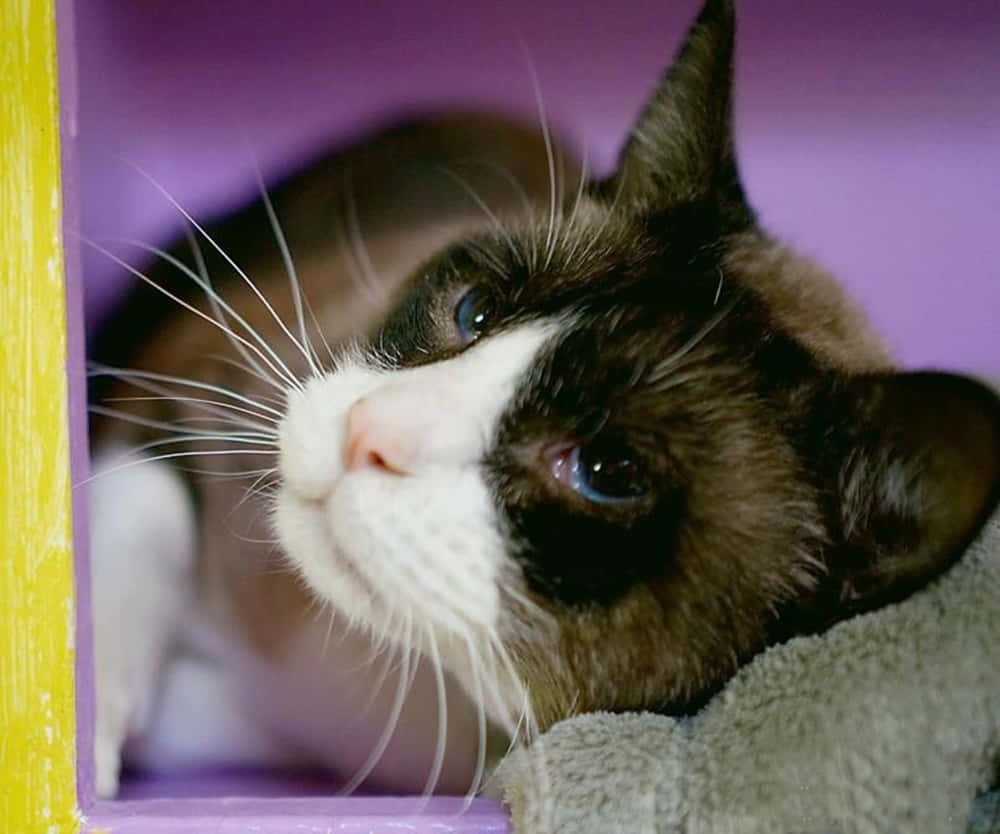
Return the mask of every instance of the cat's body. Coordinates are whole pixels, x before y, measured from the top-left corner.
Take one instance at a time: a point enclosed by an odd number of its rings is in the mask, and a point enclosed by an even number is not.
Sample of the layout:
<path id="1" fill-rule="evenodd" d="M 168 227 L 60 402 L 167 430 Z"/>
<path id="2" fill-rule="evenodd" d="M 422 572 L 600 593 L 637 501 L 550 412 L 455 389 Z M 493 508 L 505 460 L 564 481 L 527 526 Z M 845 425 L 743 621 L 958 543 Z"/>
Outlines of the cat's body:
<path id="1" fill-rule="evenodd" d="M 349 779 L 379 745 L 383 726 L 399 724 L 391 748 L 376 764 L 375 779 L 396 788 L 464 790 L 473 780 L 490 722 L 511 734 L 523 713 L 531 731 L 585 709 L 688 709 L 767 643 L 899 598 L 951 563 L 995 501 L 1000 477 L 1000 408 L 992 395 L 968 381 L 942 375 L 895 375 L 885 349 L 831 278 L 760 231 L 739 187 L 728 119 L 732 24 L 730 4 L 710 1 L 607 182 L 589 184 L 564 170 L 555 189 L 542 139 L 501 123 L 461 120 L 401 131 L 313 170 L 274 195 L 309 309 L 299 311 L 262 205 L 212 233 L 277 310 L 274 317 L 221 256 L 209 255 L 208 270 L 223 299 L 263 337 L 234 344 L 219 326 L 179 309 L 139 343 L 123 343 L 113 327 L 96 359 L 163 376 L 132 378 L 147 389 L 226 404 L 157 399 L 117 404 L 147 426 L 104 421 L 94 424 L 97 454 L 170 434 L 160 423 L 206 431 L 210 438 L 153 451 L 226 451 L 123 468 L 94 482 L 99 788 L 112 791 L 121 741 L 153 726 L 136 761 L 189 763 L 233 758 L 252 763 L 315 761 Z M 280 484 L 267 509 L 243 496 L 254 481 L 196 475 L 192 503 L 173 464 L 234 472 L 273 467 Z M 192 732 L 188 748 L 177 742 L 190 728 L 180 704 L 199 689 L 232 724 L 228 733 Z M 125 603 L 154 624 L 152 646 L 115 639 Z M 312 312 L 331 345 L 376 332 L 366 348 L 311 357 L 301 330 L 317 343 Z M 226 320 L 187 279 L 161 267 L 153 279 L 183 291 L 207 316 Z M 335 231 L 344 212 L 351 231 L 349 189 L 356 190 L 367 254 Z M 447 689 L 448 748 L 437 779 L 438 707 Z M 424 659 L 400 721 L 396 699 L 420 654 Z M 239 395 L 183 385 L 164 377 L 188 377 Z M 378 290 L 349 280 L 357 272 L 378 274 Z M 252 367 L 253 374 L 210 358 L 215 353 Z M 137 505 L 116 520 L 115 507 Z"/>

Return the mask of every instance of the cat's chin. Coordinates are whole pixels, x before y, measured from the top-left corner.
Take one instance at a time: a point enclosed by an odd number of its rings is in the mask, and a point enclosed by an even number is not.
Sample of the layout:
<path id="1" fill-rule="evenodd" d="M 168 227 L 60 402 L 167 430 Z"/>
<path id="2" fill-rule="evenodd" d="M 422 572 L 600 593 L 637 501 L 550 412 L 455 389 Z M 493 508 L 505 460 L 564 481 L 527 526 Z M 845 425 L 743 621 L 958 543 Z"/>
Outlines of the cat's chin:
<path id="1" fill-rule="evenodd" d="M 362 574 L 354 568 L 348 556 L 338 550 L 329 531 L 327 502 L 304 499 L 283 487 L 277 494 L 274 509 L 274 522 L 277 534 L 286 558 L 301 575 L 313 593 L 348 618 L 353 625 L 375 629 L 377 621 L 381 621 L 377 596 Z"/>
<path id="2" fill-rule="evenodd" d="M 372 505 L 407 504 L 406 495 L 420 494 L 425 503 L 433 501 L 433 489 L 408 489 L 390 498 L 373 474 L 364 478 L 349 476 L 323 501 L 308 500 L 285 486 L 276 493 L 273 521 L 287 561 L 298 571 L 317 598 L 333 606 L 353 626 L 371 634 L 376 641 L 386 640 L 398 647 L 423 655 L 452 673 L 472 700 L 482 702 L 492 724 L 513 733 L 525 695 L 509 677 L 510 669 L 498 656 L 499 593 L 488 547 L 492 533 L 482 529 L 473 559 L 459 553 L 438 537 L 432 536 L 439 548 L 426 550 L 415 543 L 391 512 L 378 519 Z M 377 525 L 385 537 L 380 543 L 371 525 Z"/>

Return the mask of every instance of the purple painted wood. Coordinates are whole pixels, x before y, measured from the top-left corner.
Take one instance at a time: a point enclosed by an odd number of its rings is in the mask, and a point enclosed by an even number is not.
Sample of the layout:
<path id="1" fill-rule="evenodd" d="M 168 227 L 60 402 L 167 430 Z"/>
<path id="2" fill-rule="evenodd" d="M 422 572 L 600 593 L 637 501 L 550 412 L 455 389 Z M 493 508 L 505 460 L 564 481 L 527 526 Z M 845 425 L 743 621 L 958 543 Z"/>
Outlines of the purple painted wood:
<path id="1" fill-rule="evenodd" d="M 267 173 L 277 173 L 331 141 L 341 141 L 396 113 L 457 104 L 482 104 L 532 116 L 535 108 L 529 72 L 518 39 L 523 39 L 537 67 L 547 108 L 556 127 L 586 149 L 596 170 L 608 170 L 623 134 L 698 5 L 698 1 L 609 3 L 605 0 L 512 0 L 508 3 L 376 0 L 365 5 L 296 0 L 276 5 L 233 0 L 77 1 L 78 80 L 73 73 L 73 0 L 58 0 L 66 220 L 71 432 L 74 483 L 87 476 L 85 403 L 82 369 L 83 322 L 75 195 L 82 204 L 82 229 L 89 235 L 163 240 L 177 227 L 175 213 L 120 161 L 124 158 L 148 169 L 197 215 L 219 210 L 252 192 L 253 176 L 246 135 Z M 749 190 L 769 227 L 834 268 L 871 310 L 906 362 L 998 371 L 996 316 L 1000 302 L 1000 66 L 1000 6 L 991 0 L 898 0 L 803 4 L 795 0 L 743 0 L 738 56 L 737 120 L 739 144 Z M 79 801 L 91 825 L 106 825 L 116 832 L 261 831 L 505 831 L 507 819 L 494 803 L 478 802 L 460 819 L 452 802 L 435 799 L 415 821 L 412 800 L 202 799 L 94 803 L 91 756 L 93 705 L 84 493 L 77 490 L 74 520 L 78 590 Z M 86 262 L 87 307 L 91 324 L 100 318 L 121 288 L 121 276 L 97 259 Z"/>
<path id="2" fill-rule="evenodd" d="M 108 828 L 115 834 L 182 834 L 210 831 L 214 834 L 243 834 L 248 831 L 275 834 L 397 834 L 402 830 L 418 834 L 509 834 L 507 816 L 498 812 L 495 803 L 477 799 L 468 809 L 459 799 L 436 798 L 425 803 L 413 798 L 385 798 L 376 799 L 261 799 L 231 798 L 212 800 L 152 800 L 141 802 L 98 803 L 91 809 L 85 830 Z"/>
<path id="3" fill-rule="evenodd" d="M 63 199 L 63 235 L 65 280 L 66 284 L 68 409 L 70 424 L 70 463 L 72 484 L 80 484 L 89 474 L 85 362 L 85 346 L 82 267 L 78 239 L 80 222 L 79 121 L 79 94 L 74 0 L 57 0 L 55 5 L 58 49 L 61 166 Z M 77 735 L 77 796 L 81 809 L 87 809 L 93 801 L 94 772 L 92 759 L 94 702 L 90 599 L 90 582 L 86 490 L 74 487 L 72 528 L 76 582 L 76 647 L 75 670 Z"/>

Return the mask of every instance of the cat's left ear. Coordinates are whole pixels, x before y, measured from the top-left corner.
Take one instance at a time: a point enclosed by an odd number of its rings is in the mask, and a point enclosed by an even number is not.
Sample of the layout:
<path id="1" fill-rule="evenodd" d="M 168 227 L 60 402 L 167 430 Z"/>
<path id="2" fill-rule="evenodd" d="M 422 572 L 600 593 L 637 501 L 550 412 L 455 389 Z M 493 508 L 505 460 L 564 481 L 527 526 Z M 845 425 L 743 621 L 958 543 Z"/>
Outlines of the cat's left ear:
<path id="1" fill-rule="evenodd" d="M 921 372 L 865 375 L 846 380 L 825 409 L 836 414 L 836 423 L 823 433 L 821 454 L 834 464 L 831 477 L 841 542 L 828 563 L 828 590 L 840 599 L 827 601 L 839 610 L 837 618 L 905 597 L 952 564 L 976 535 L 1000 499 L 1000 397 L 971 379 L 950 374 Z"/>
<path id="2" fill-rule="evenodd" d="M 649 213 L 684 203 L 713 203 L 726 216 L 743 223 L 752 219 L 752 212 L 746 203 L 736 165 L 732 132 L 731 97 L 735 20 L 732 0 L 707 0 L 688 34 L 679 53 L 634 126 L 622 152 L 616 173 L 602 185 L 604 193 Z"/>

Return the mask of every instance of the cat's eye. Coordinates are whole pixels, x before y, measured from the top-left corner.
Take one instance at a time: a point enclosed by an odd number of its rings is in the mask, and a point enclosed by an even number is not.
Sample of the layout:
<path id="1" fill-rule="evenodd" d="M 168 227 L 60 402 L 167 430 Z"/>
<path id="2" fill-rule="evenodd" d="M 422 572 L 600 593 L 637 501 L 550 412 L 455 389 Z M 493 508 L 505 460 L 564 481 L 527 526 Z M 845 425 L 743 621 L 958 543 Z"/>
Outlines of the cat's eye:
<path id="1" fill-rule="evenodd" d="M 545 457 L 551 474 L 559 482 L 572 489 L 590 502 L 606 504 L 619 504 L 635 502 L 649 493 L 651 484 L 642 462 L 634 450 L 623 443 L 612 439 L 595 438 L 582 445 L 564 445 L 551 450 Z"/>
<path id="2" fill-rule="evenodd" d="M 456 306 L 454 316 L 455 323 L 463 345 L 467 345 L 479 338 L 489 324 L 495 312 L 495 302 L 493 294 L 486 288 L 481 286 L 475 286 L 465 292 Z"/>

